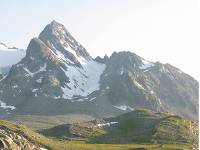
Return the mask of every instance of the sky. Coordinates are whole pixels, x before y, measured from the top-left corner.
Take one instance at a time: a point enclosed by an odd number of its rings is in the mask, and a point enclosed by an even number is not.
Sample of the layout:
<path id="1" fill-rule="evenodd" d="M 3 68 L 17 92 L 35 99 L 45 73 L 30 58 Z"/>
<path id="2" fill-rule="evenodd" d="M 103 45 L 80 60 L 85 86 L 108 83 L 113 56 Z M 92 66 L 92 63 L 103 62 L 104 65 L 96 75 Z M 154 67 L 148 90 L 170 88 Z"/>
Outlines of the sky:
<path id="1" fill-rule="evenodd" d="M 33 37 L 37 37 L 44 27 L 53 20 L 55 20 L 63 24 L 67 29 L 87 50 L 93 57 L 107 55 L 111 55 L 113 51 L 130 51 L 135 53 L 146 59 L 154 62 L 159 61 L 163 63 L 169 63 L 179 68 L 183 71 L 193 76 L 199 81 L 200 77 L 199 69 L 198 67 L 200 63 L 199 59 L 200 43 L 200 2 L 197 0 L 55 0 L 1 0 L 0 9 L 0 41 L 12 46 L 13 45 L 20 48 L 26 48 Z"/>

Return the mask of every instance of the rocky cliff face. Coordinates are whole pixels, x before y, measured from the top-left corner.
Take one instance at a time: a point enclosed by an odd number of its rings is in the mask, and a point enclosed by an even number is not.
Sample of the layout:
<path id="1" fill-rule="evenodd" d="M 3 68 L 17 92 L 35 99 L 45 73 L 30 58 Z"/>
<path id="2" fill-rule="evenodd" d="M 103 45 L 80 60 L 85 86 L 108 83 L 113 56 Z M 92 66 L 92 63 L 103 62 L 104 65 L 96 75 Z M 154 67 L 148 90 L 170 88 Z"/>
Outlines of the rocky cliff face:
<path id="1" fill-rule="evenodd" d="M 198 113 L 198 82 L 188 75 L 184 73 L 177 68 L 174 67 L 169 64 L 162 64 L 158 62 L 154 63 L 147 61 L 140 57 L 132 53 L 128 52 L 119 52 L 112 55 L 107 63 L 107 67 L 102 77 L 102 88 L 106 89 L 107 96 L 109 101 L 117 108 L 121 108 L 122 110 L 141 107 L 150 109 L 152 110 L 170 112 L 175 113 L 189 117 L 193 118 L 194 116 L 197 117 Z"/>
<path id="2" fill-rule="evenodd" d="M 31 150 L 46 150 L 42 148 L 41 148 L 39 144 L 35 142 L 26 136 L 16 132 L 14 132 L 6 127 L 2 126 L 0 126 L 0 149 L 3 150 L 20 150 L 24 149 Z"/>
<path id="3" fill-rule="evenodd" d="M 124 52 L 114 53 L 109 57 L 99 58 L 93 59 L 82 45 L 78 43 L 66 29 L 62 24 L 53 21 L 41 32 L 38 38 L 32 39 L 27 49 L 26 56 L 19 62 L 12 66 L 7 76 L 0 81 L 0 110 L 2 115 L 8 115 L 9 113 L 20 114 L 45 114 L 51 115 L 71 113 L 80 113 L 89 114 L 95 116 L 111 116 L 127 112 L 139 108 L 145 108 L 157 111 L 171 112 L 191 118 L 196 119 L 198 115 L 198 82 L 193 78 L 174 67 L 168 64 L 162 64 L 158 62 L 154 63 L 146 60 L 130 52 Z"/>

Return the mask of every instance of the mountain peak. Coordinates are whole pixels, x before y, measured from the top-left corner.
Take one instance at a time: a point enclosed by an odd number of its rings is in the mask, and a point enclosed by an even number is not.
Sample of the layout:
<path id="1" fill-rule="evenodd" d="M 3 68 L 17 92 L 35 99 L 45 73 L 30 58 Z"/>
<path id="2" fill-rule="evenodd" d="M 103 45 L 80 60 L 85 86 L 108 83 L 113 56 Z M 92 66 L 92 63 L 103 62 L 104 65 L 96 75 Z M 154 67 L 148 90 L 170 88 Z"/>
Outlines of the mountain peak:
<path id="1" fill-rule="evenodd" d="M 112 116 L 133 110 L 139 108 L 146 108 L 157 111 L 172 112 L 184 116 L 196 119 L 198 116 L 198 82 L 172 66 L 167 64 L 155 63 L 148 61 L 133 53 L 125 51 L 121 52 L 114 52 L 108 59 L 107 55 L 103 58 L 97 57 L 94 61 L 83 46 L 77 42 L 73 36 L 69 33 L 63 25 L 55 21 L 51 21 L 40 34 L 38 38 L 33 38 L 28 46 L 25 57 L 17 64 L 13 63 L 9 73 L 0 80 L 0 112 L 5 114 L 9 113 L 37 115 L 65 115 L 68 113 L 77 113 L 90 114 L 93 116 L 103 117 Z M 8 65 L 10 54 L 9 57 L 0 57 L 0 63 L 2 61 Z M 12 110 L 14 107 L 17 109 Z"/>
<path id="2" fill-rule="evenodd" d="M 60 23 L 54 20 L 49 24 L 52 28 L 60 27 L 64 27 L 65 26 Z"/>
<path id="3" fill-rule="evenodd" d="M 51 31 L 58 35 L 61 34 L 70 34 L 65 27 L 65 26 L 58 22 L 54 20 L 53 21 L 45 27 L 49 28 L 49 30 L 53 30 Z"/>
<path id="4" fill-rule="evenodd" d="M 54 20 L 50 23 L 53 24 L 61 24 L 55 20 Z"/>
<path id="5" fill-rule="evenodd" d="M 54 20 L 49 24 L 47 25 L 46 26 L 42 32 L 40 33 L 39 38 L 40 39 L 43 41 L 48 40 L 50 39 L 48 38 L 52 38 L 52 36 L 55 38 L 59 39 L 57 40 L 61 39 L 59 40 L 63 39 L 64 41 L 65 36 L 69 34 L 65 27 L 63 27 L 65 26 L 59 23 Z"/>
<path id="6" fill-rule="evenodd" d="M 54 20 L 49 24 L 48 24 L 40 34 L 39 37 L 39 39 L 43 42 L 51 49 L 56 53 L 61 53 L 65 58 L 70 59 L 70 61 L 77 63 L 77 62 L 81 63 L 76 59 L 81 57 L 88 61 L 92 60 L 92 58 L 90 55 L 82 45 L 78 43 L 75 39 L 67 30 L 64 25 L 60 24 Z"/>

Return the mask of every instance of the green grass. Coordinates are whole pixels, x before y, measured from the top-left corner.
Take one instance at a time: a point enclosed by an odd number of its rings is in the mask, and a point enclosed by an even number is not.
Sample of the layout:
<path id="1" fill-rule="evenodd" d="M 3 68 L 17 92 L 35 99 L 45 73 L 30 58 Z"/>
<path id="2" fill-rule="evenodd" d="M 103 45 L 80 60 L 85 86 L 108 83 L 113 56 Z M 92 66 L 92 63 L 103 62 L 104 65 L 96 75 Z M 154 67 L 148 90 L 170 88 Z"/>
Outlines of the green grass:
<path id="1" fill-rule="evenodd" d="M 56 138 L 48 138 L 42 135 L 35 132 L 23 125 L 19 125 L 12 123 L 8 121 L 0 120 L 0 126 L 4 126 L 15 132 L 26 135 L 27 136 L 38 143 L 51 150 L 106 150 L 130 150 L 135 148 L 139 148 L 154 149 L 154 150 L 161 149 L 161 147 L 160 144 L 92 144 L 88 143 L 85 141 L 68 141 Z M 179 149 L 191 149 L 192 147 L 191 145 L 183 144 L 176 145 L 170 144 L 163 145 L 162 149 L 166 150 Z"/>
<path id="2" fill-rule="evenodd" d="M 175 141 L 179 143 L 188 143 L 197 144 L 198 142 L 198 124 L 197 122 L 193 122 L 189 120 L 183 119 L 177 116 L 169 116 L 164 119 L 157 124 L 155 128 L 155 135 L 154 133 L 155 139 L 159 142 L 171 143 Z"/>
<path id="3" fill-rule="evenodd" d="M 0 126 L 4 126 L 17 133 L 24 134 L 29 137 L 33 140 L 47 148 L 53 150 L 114 150 L 129 150 L 137 148 L 141 148 L 157 150 L 158 149 L 169 150 L 178 149 L 176 150 L 197 148 L 198 140 L 198 122 L 195 122 L 181 118 L 177 116 L 172 116 L 168 114 L 162 114 L 156 113 L 146 110 L 139 110 L 116 117 L 99 120 L 95 120 L 86 122 L 82 122 L 87 118 L 89 120 L 92 118 L 83 117 L 78 124 L 76 119 L 82 118 L 79 115 L 75 117 L 71 116 L 26 116 L 14 116 L 17 118 L 8 118 L 11 120 L 20 121 L 20 124 L 13 123 L 9 121 L 0 120 Z M 114 125 L 110 127 L 98 128 L 96 125 L 99 123 L 111 122 L 112 121 L 118 121 L 119 123 Z M 32 127 L 34 127 L 34 131 L 21 123 L 26 123 Z M 39 129 L 44 135 L 38 133 L 35 129 Z M 71 124 L 59 125 L 64 122 L 70 123 Z M 64 137 L 67 137 L 67 141 Z"/>
<path id="4" fill-rule="evenodd" d="M 73 140 L 77 138 L 85 139 L 86 143 L 97 144 L 130 144 L 135 143 L 133 144 L 149 143 L 153 144 L 158 143 L 163 144 L 161 143 L 176 144 L 186 144 L 193 145 L 197 146 L 198 142 L 198 122 L 193 122 L 192 129 L 190 129 L 190 125 L 191 121 L 181 118 L 177 116 L 173 116 L 168 114 L 160 114 L 145 110 L 138 110 L 133 112 L 122 115 L 118 117 L 103 119 L 105 120 L 97 120 L 81 123 L 76 123 L 64 125 L 57 126 L 49 129 L 43 130 L 40 132 L 47 136 L 63 139 L 67 138 L 68 139 L 72 138 Z M 101 128 L 97 127 L 97 124 L 100 123 L 110 122 L 113 121 L 117 121 L 120 123 L 110 126 L 112 127 L 105 127 Z"/>

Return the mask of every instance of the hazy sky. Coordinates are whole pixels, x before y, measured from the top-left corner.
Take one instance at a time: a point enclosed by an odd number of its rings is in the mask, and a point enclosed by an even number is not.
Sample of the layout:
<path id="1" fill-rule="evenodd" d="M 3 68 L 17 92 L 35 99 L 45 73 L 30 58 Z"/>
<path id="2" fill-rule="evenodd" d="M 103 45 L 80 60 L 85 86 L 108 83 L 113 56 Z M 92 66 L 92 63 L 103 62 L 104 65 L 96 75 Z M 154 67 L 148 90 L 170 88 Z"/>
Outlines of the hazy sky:
<path id="1" fill-rule="evenodd" d="M 38 36 L 38 35 L 44 27 L 54 19 L 59 22 L 65 25 L 69 31 L 94 57 L 98 55 L 102 56 L 106 54 L 110 55 L 114 51 L 129 50 L 151 61 L 159 61 L 165 63 L 169 63 L 179 68 L 199 80 L 200 79 L 199 68 L 200 63 L 198 54 L 200 50 L 200 6 L 198 0 L 31 0 L 1 0 L 0 7 L 0 41 L 4 42 L 10 45 L 14 45 L 21 48 L 26 48 L 31 38 Z"/>

